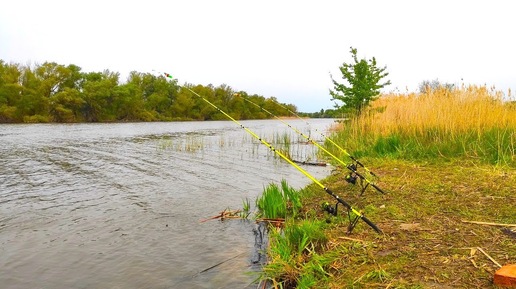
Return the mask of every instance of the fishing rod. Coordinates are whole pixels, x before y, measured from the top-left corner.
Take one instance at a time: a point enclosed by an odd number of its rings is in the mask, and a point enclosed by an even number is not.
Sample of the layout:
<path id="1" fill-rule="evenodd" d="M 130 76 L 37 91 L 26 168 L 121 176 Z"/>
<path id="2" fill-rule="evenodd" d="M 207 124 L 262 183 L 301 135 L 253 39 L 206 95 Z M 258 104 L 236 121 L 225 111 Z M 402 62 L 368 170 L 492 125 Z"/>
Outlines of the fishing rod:
<path id="1" fill-rule="evenodd" d="M 361 181 L 365 181 L 366 185 L 362 187 L 361 195 L 363 194 L 369 185 L 370 185 L 378 191 L 383 194 L 385 194 L 385 192 L 375 184 L 363 175 L 358 172 L 356 165 L 352 164 L 347 164 L 318 143 L 291 125 L 261 106 L 253 102 L 246 97 L 242 96 L 238 93 L 235 95 L 240 97 L 251 104 L 259 108 L 273 117 L 277 119 L 300 135 L 305 138 L 308 142 L 313 144 L 340 163 L 351 171 L 351 174 L 346 176 L 346 180 L 350 183 L 355 184 L 358 177 Z"/>
<path id="2" fill-rule="evenodd" d="M 367 172 L 373 176 L 378 177 L 378 176 L 364 165 L 356 158 L 350 154 L 345 149 L 340 146 L 330 138 L 325 135 L 321 132 L 319 132 L 316 128 L 315 131 L 320 133 L 320 134 L 323 138 L 331 143 L 335 146 L 353 161 L 354 163 L 355 164 L 361 167 Z M 296 113 L 291 110 L 287 107 L 276 101 L 275 102 L 275 103 L 295 116 L 299 119 L 306 122 L 307 126 L 311 124 L 302 118 Z"/>
<path id="3" fill-rule="evenodd" d="M 231 116 L 211 102 L 186 86 L 181 86 L 202 100 L 232 121 L 243 129 L 253 137 L 269 148 L 272 151 L 299 171 L 319 186 L 337 201 L 335 208 L 335 213 L 339 203 L 343 205 L 348 211 L 348 215 L 350 222 L 348 228 L 348 232 L 350 233 L 360 219 L 362 220 L 378 233 L 382 233 L 382 231 L 371 221 L 360 212 L 355 209 L 348 203 L 342 199 L 318 180 L 278 150 L 276 149 L 269 143 L 254 132 L 236 120 Z M 166 78 L 173 79 L 172 75 L 163 72 Z M 356 217 L 352 218 L 351 213 Z"/>

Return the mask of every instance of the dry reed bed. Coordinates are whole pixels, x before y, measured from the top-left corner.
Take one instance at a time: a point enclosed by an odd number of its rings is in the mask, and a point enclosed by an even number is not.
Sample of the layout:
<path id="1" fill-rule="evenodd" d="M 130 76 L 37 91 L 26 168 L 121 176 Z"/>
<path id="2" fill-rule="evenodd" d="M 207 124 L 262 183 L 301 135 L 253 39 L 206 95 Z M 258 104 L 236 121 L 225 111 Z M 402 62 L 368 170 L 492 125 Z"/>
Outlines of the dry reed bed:
<path id="1" fill-rule="evenodd" d="M 340 142 L 360 154 L 364 147 L 369 147 L 375 150 L 377 154 L 372 156 L 383 156 L 397 152 L 398 156 L 416 154 L 412 157 L 419 158 L 423 155 L 433 156 L 441 156 L 453 158 L 466 156 L 485 159 L 491 163 L 511 163 L 516 161 L 514 157 L 516 150 L 516 103 L 504 98 L 501 92 L 481 86 L 469 86 L 451 90 L 443 88 L 429 91 L 425 93 L 397 94 L 385 95 L 376 100 L 368 110 L 359 117 L 343 124 L 335 129 L 340 132 L 336 137 Z M 371 154 L 370 151 L 362 153 L 366 155 Z"/>

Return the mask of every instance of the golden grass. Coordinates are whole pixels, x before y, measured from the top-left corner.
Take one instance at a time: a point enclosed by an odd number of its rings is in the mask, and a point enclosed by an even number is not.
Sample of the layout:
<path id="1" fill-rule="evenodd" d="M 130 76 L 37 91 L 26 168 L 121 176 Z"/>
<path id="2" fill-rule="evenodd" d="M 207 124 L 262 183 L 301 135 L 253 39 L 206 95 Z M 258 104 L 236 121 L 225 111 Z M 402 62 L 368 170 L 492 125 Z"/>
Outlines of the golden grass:
<path id="1" fill-rule="evenodd" d="M 372 103 L 371 107 L 360 116 L 349 121 L 340 124 L 336 128 L 338 140 L 346 147 L 366 155 L 372 153 L 372 156 L 385 156 L 381 152 L 396 153 L 406 156 L 418 154 L 416 158 L 422 155 L 434 156 L 457 157 L 467 156 L 484 159 L 493 163 L 505 163 L 514 161 L 514 155 L 516 151 L 516 103 L 503 98 L 503 93 L 481 86 L 463 87 L 454 89 L 441 88 L 423 93 L 397 94 L 384 95 Z"/>
<path id="2" fill-rule="evenodd" d="M 423 135 L 429 129 L 440 131 L 451 136 L 465 132 L 475 131 L 480 133 L 491 128 L 509 127 L 516 128 L 516 110 L 514 105 L 503 101 L 501 92 L 490 90 L 482 86 L 471 86 L 458 89 L 448 90 L 444 88 L 421 94 L 412 93 L 405 95 L 384 95 L 374 102 L 368 113 L 362 115 L 359 119 L 355 120 L 358 127 L 358 132 L 372 133 L 385 136 L 394 133 L 406 135 Z"/>

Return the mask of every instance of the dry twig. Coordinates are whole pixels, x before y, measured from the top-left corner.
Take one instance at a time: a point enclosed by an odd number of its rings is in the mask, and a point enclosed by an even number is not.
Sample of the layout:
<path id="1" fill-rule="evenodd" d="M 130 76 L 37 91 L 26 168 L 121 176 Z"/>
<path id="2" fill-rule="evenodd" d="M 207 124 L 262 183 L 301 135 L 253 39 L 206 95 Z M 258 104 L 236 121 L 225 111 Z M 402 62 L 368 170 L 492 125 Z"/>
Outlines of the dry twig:
<path id="1" fill-rule="evenodd" d="M 482 225 L 496 226 L 507 227 L 516 227 L 516 224 L 506 224 L 498 223 L 488 222 L 472 221 L 462 220 L 462 222 L 467 223 L 477 224 Z"/>
<path id="2" fill-rule="evenodd" d="M 489 255 L 481 248 L 479 247 L 477 247 L 477 249 L 493 262 L 495 264 L 499 267 L 501 268 L 503 266 L 501 265 Z"/>

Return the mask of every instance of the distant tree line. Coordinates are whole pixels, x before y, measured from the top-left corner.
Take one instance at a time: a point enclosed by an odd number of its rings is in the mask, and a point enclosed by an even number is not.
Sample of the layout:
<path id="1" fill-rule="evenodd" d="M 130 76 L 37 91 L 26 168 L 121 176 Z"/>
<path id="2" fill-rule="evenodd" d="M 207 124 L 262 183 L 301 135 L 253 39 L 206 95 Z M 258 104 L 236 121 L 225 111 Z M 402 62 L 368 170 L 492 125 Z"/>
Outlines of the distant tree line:
<path id="1" fill-rule="evenodd" d="M 444 89 L 450 91 L 452 91 L 455 87 L 455 85 L 450 83 L 443 83 L 438 80 L 439 79 L 435 79 L 430 81 L 428 80 L 423 81 L 418 85 L 419 91 L 419 93 L 427 93 L 438 90 L 439 89 Z"/>
<path id="2" fill-rule="evenodd" d="M 334 109 L 325 109 L 327 110 L 322 109 L 318 112 L 311 112 L 309 113 L 305 112 L 301 112 L 297 114 L 303 117 L 316 118 L 337 118 L 341 117 L 343 113 L 338 110 Z"/>
<path id="3" fill-rule="evenodd" d="M 82 72 L 80 67 L 72 64 L 65 66 L 54 62 L 32 65 L 21 65 L 0 60 L 0 123 L 37 122 L 60 122 L 64 123 L 81 122 L 163 121 L 186 120 L 219 120 L 227 118 L 184 87 L 188 87 L 220 108 L 236 119 L 262 119 L 270 117 L 259 108 L 245 101 L 241 96 L 247 97 L 256 104 L 278 116 L 290 116 L 289 110 L 296 112 L 298 108 L 291 104 L 282 104 L 286 109 L 276 103 L 276 98 L 272 97 L 266 98 L 257 94 L 250 95 L 243 91 L 238 91 L 239 97 L 232 88 L 224 84 L 216 87 L 212 85 L 198 85 L 188 84 L 178 85 L 177 80 L 172 80 L 149 73 L 131 72 L 125 82 L 121 82 L 119 73 L 106 70 L 102 72 Z"/>

